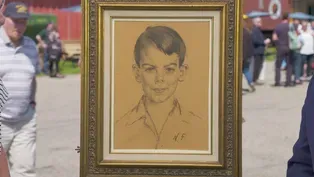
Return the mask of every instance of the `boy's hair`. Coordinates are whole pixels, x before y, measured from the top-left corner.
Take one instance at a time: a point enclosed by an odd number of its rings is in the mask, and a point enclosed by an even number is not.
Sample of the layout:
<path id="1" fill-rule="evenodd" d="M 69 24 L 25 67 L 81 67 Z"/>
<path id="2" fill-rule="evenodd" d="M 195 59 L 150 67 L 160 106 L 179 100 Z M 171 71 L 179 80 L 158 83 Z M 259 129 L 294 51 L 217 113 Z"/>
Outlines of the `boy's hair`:
<path id="1" fill-rule="evenodd" d="M 186 47 L 184 42 L 180 35 L 174 30 L 171 28 L 164 26 L 156 26 L 152 27 L 147 27 L 145 31 L 140 35 L 136 42 L 134 50 L 134 58 L 137 65 L 140 66 L 141 54 L 142 51 L 149 46 L 154 46 L 165 54 L 167 55 L 171 55 L 174 53 L 178 55 L 179 57 L 179 67 L 180 65 L 181 67 L 184 62 L 186 53 Z"/>

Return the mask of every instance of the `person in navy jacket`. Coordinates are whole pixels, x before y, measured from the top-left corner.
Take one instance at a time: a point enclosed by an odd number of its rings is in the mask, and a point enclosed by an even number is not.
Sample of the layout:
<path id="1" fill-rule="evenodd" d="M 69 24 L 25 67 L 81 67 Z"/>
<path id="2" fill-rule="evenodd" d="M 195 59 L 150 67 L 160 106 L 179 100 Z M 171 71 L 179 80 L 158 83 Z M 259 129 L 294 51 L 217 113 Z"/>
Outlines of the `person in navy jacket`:
<path id="1" fill-rule="evenodd" d="M 263 67 L 264 59 L 265 56 L 264 55 L 266 46 L 271 42 L 269 38 L 265 39 L 264 34 L 263 34 L 261 29 L 262 25 L 262 19 L 259 17 L 257 17 L 252 19 L 253 25 L 252 31 L 251 36 L 252 34 L 252 40 L 254 47 L 254 57 L 253 77 L 253 82 L 258 85 L 259 85 L 258 81 L 261 71 Z"/>
<path id="2" fill-rule="evenodd" d="M 293 155 L 288 162 L 287 177 L 314 177 L 314 127 L 313 129 L 314 121 L 314 78 L 312 78 L 310 84 L 308 88 L 307 94 L 304 105 L 302 109 L 302 116 L 300 128 L 299 137 L 295 144 L 293 148 Z"/>

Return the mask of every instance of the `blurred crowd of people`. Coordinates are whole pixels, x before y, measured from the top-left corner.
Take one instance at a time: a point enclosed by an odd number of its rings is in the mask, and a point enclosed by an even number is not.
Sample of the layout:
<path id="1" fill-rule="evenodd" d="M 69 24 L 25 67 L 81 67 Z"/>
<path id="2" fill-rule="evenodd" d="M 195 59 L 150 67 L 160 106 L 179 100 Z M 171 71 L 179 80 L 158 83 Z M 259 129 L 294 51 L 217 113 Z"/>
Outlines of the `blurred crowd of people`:
<path id="1" fill-rule="evenodd" d="M 278 24 L 274 30 L 271 39 L 265 37 L 261 29 L 263 25 L 262 21 L 262 17 L 258 17 L 250 18 L 244 14 L 243 19 L 243 73 L 249 86 L 249 92 L 254 92 L 256 89 L 255 85 L 261 85 L 265 84 L 261 80 L 261 72 L 263 72 L 265 60 L 265 50 L 269 47 L 273 46 L 276 48 L 275 73 L 273 87 L 278 87 L 282 86 L 287 87 L 293 87 L 301 84 L 305 81 L 312 75 L 314 50 L 314 21 L 310 21 L 306 19 L 290 19 L 288 14 L 283 14 L 281 23 Z M 281 71 L 286 70 L 286 76 L 285 81 L 282 85 L 281 78 Z"/>

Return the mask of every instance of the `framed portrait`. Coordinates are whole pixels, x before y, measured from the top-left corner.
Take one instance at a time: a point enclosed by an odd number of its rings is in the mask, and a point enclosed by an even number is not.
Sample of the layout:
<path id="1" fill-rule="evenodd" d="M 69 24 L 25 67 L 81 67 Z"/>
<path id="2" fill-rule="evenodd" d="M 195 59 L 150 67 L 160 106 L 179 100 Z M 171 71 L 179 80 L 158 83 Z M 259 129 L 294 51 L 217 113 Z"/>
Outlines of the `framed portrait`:
<path id="1" fill-rule="evenodd" d="M 80 177 L 105 176 L 126 176 L 130 177 L 141 176 L 216 176 L 241 177 L 241 86 L 242 74 L 240 54 L 241 46 L 240 40 L 241 34 L 241 0 L 216 1 L 212 0 L 143 0 L 139 1 L 127 0 L 85 0 L 83 3 L 84 21 L 82 76 L 81 143 L 80 149 L 81 161 Z"/>

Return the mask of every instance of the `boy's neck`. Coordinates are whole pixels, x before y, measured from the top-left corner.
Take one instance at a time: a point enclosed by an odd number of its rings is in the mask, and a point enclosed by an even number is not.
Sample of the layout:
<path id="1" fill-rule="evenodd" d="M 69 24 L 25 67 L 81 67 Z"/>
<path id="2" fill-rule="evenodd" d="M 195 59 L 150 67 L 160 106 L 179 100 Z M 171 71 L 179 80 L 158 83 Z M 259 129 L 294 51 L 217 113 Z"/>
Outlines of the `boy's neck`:
<path id="1" fill-rule="evenodd" d="M 145 100 L 145 105 L 146 109 L 151 117 L 151 118 L 154 123 L 157 133 L 159 134 L 164 124 L 167 120 L 170 113 L 173 109 L 174 107 L 174 103 L 175 99 L 176 98 L 172 97 L 167 100 L 161 103 L 159 103 L 151 102 L 150 100 L 146 99 Z"/>
<path id="2" fill-rule="evenodd" d="M 150 111 L 155 111 L 155 110 L 159 112 L 162 110 L 166 110 L 162 112 L 164 112 L 168 114 L 173 108 L 175 99 L 174 97 L 170 97 L 170 98 L 163 102 L 159 103 L 153 102 L 146 98 L 145 101 L 145 105 L 149 112 Z M 166 111 L 167 110 L 169 111 Z"/>

